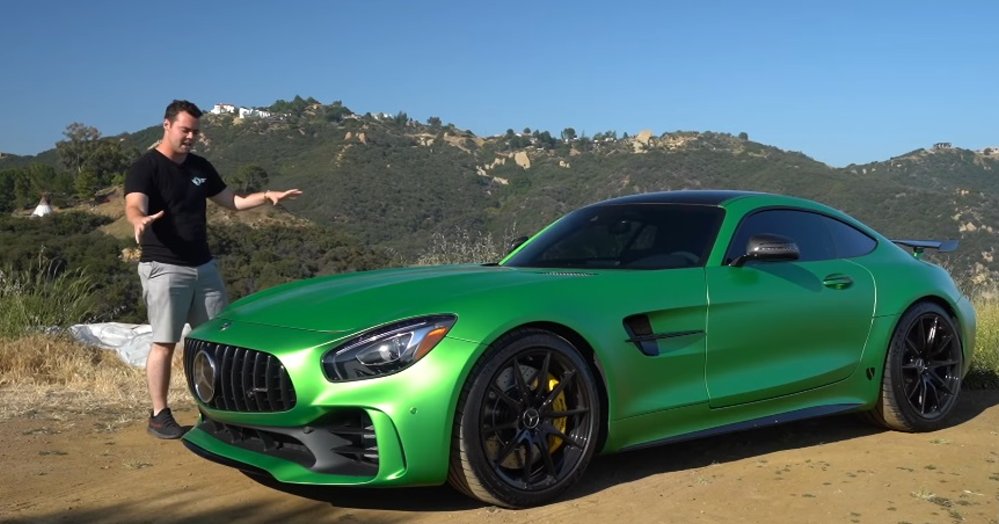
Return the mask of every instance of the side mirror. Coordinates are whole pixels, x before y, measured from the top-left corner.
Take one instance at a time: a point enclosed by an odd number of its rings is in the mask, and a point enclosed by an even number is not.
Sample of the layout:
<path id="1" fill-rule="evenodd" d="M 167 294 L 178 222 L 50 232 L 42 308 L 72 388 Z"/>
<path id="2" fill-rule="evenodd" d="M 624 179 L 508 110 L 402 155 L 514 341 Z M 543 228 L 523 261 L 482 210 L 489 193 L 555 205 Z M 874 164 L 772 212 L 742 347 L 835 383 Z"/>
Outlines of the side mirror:
<path id="1" fill-rule="evenodd" d="M 507 253 L 508 254 L 514 251 L 530 238 L 527 236 L 521 236 L 512 240 L 509 245 Z"/>
<path id="2" fill-rule="evenodd" d="M 734 267 L 740 267 L 749 261 L 786 261 L 799 259 L 800 253 L 797 244 L 791 239 L 777 234 L 759 234 L 751 237 L 747 244 L 746 253 L 738 257 L 729 264 Z"/>

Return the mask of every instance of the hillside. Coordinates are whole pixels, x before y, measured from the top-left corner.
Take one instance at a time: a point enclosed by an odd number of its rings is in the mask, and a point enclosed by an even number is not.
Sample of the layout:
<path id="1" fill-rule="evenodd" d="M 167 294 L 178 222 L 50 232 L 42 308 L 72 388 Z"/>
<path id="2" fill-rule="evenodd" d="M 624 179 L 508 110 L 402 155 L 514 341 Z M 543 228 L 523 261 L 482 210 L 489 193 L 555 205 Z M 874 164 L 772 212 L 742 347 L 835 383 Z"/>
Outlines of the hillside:
<path id="1" fill-rule="evenodd" d="M 306 193 L 286 207 L 291 213 L 322 225 L 345 231 L 373 247 L 389 248 L 408 261 L 425 252 L 433 234 L 487 233 L 497 240 L 531 233 L 570 209 L 604 198 L 644 191 L 691 188 L 732 188 L 778 192 L 821 200 L 848 212 L 892 237 L 961 238 L 961 250 L 940 260 L 965 283 L 986 287 L 999 275 L 999 262 L 993 257 L 999 218 L 999 182 L 996 178 L 999 156 L 946 146 L 922 149 L 880 162 L 835 169 L 797 152 L 790 152 L 727 134 L 682 131 L 617 138 L 616 132 L 565 140 L 537 131 L 482 138 L 435 119 L 424 125 L 404 115 L 355 115 L 338 102 L 328 105 L 298 100 L 302 103 L 284 103 L 280 116 L 267 119 L 236 118 L 231 115 L 205 115 L 199 150 L 226 176 L 249 164 L 261 166 L 270 174 L 270 188 L 299 187 Z M 159 137 L 158 125 L 118 138 L 129 147 L 142 151 Z M 47 151 L 32 160 L 21 157 L 0 160 L 0 170 L 36 161 L 50 164 L 58 157 Z"/>

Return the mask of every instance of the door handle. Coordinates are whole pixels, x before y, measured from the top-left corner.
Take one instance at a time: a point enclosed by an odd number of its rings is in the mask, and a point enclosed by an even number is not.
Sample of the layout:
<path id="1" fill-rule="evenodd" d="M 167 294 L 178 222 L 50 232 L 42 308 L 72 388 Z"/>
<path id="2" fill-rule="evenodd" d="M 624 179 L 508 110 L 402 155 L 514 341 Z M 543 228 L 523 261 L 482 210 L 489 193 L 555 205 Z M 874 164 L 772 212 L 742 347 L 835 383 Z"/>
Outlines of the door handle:
<path id="1" fill-rule="evenodd" d="M 828 288 L 839 290 L 845 289 L 853 285 L 853 279 L 846 275 L 842 274 L 829 274 L 823 280 L 823 285 Z"/>

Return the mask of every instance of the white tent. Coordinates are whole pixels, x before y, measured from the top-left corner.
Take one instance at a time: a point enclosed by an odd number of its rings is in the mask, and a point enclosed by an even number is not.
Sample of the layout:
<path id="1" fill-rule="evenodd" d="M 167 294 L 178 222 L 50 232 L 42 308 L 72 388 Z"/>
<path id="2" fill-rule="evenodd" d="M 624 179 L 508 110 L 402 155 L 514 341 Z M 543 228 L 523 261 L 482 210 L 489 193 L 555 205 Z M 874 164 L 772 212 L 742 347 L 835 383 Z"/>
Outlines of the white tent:
<path id="1" fill-rule="evenodd" d="M 52 209 L 47 195 L 43 195 L 35 209 L 31 215 L 33 217 L 43 217 L 48 215 L 52 213 Z"/>

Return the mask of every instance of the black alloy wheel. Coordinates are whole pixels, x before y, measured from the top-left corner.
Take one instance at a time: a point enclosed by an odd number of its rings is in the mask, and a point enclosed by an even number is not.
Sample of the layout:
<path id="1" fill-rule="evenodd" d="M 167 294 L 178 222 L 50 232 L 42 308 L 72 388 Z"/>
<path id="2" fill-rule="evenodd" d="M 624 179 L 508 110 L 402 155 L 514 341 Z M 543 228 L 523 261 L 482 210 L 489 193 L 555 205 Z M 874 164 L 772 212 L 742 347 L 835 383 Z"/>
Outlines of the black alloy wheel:
<path id="1" fill-rule="evenodd" d="M 890 428 L 905 431 L 928 431 L 942 427 L 955 406 L 960 392 L 963 361 L 963 351 L 961 338 L 953 320 L 941 307 L 931 303 L 919 303 L 911 308 L 902 316 L 893 335 L 887 358 L 880 402 L 875 412 L 875 418 Z"/>
<path id="2" fill-rule="evenodd" d="M 569 342 L 551 333 L 535 330 L 521 330 L 501 339 L 476 367 L 463 393 L 456 424 L 449 480 L 459 489 L 483 501 L 507 507 L 526 507 L 548 502 L 570 486 L 581 476 L 595 451 L 599 433 L 600 401 L 589 366 Z"/>

